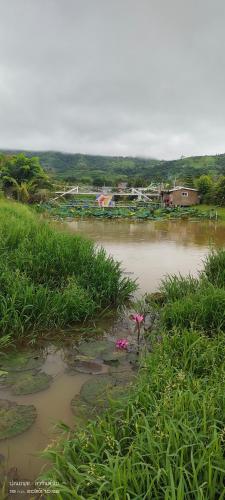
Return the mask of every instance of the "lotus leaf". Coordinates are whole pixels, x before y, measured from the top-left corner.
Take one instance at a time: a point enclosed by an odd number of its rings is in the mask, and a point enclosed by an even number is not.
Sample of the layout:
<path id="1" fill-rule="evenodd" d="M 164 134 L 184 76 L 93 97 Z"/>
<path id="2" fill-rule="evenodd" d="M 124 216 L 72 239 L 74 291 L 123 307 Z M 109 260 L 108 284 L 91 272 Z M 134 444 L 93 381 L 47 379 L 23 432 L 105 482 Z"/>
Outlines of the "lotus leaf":
<path id="1" fill-rule="evenodd" d="M 15 352 L 6 354 L 0 356 L 0 369 L 10 371 L 15 371 L 15 372 L 28 370 L 32 370 L 38 368 L 43 364 L 44 360 L 43 354 L 39 352 L 32 352 L 34 353 L 26 352 Z"/>
<path id="2" fill-rule="evenodd" d="M 103 357 L 101 356 L 103 352 L 112 352 L 114 349 L 114 343 L 106 340 L 102 340 L 100 341 L 82 342 L 79 346 L 79 352 L 84 355 L 92 357 Z"/>
<path id="3" fill-rule="evenodd" d="M 107 393 L 109 389 L 113 387 L 116 383 L 112 377 L 108 375 L 98 375 L 93 377 L 89 380 L 85 382 L 81 388 L 80 395 L 83 400 L 90 405 L 100 404 L 101 400 L 106 398 Z"/>
<path id="4" fill-rule="evenodd" d="M 9 401 L 5 400 L 0 400 L 0 440 L 13 437 L 23 432 L 29 428 L 33 423 L 37 417 L 37 413 L 36 408 L 32 405 L 19 405 L 14 402 Z"/>

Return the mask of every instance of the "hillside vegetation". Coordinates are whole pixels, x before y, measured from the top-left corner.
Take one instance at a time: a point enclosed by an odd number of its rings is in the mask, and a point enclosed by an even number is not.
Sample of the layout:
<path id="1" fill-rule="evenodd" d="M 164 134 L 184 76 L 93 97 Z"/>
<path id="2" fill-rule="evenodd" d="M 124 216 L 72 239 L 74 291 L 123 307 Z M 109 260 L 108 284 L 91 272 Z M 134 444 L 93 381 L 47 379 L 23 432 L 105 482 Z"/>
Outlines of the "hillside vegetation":
<path id="1" fill-rule="evenodd" d="M 114 184 L 120 181 L 128 181 L 133 184 L 144 183 L 153 181 L 158 182 L 177 179 L 181 182 L 192 184 L 194 178 L 199 177 L 204 174 L 209 174 L 213 176 L 221 175 L 225 175 L 225 154 L 212 156 L 202 156 L 183 158 L 178 160 L 166 161 L 162 160 L 126 157 L 115 157 L 79 154 L 72 154 L 50 151 L 44 152 L 36 151 L 23 151 L 29 157 L 38 156 L 42 166 L 48 173 L 71 182 L 76 182 L 93 183 L 97 185 L 108 184 Z M 3 153 L 10 154 L 15 154 L 20 151 L 2 151 Z"/>

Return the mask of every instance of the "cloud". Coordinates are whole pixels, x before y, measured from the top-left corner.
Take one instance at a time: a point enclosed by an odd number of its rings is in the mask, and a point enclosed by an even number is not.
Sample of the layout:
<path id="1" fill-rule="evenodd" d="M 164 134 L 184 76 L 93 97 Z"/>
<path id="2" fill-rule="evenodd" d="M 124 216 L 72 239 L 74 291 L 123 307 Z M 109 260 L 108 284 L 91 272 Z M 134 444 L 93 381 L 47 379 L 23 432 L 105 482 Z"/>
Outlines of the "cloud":
<path id="1" fill-rule="evenodd" d="M 224 97 L 225 77 L 224 55 L 225 51 L 225 37 L 224 26 L 225 4 L 223 0 L 143 0 L 62 0 L 0 0 L 0 144 L 2 148 L 48 149 L 99 154 L 132 155 L 165 158 L 174 158 L 182 155 L 220 153 L 225 151 L 225 101 Z"/>

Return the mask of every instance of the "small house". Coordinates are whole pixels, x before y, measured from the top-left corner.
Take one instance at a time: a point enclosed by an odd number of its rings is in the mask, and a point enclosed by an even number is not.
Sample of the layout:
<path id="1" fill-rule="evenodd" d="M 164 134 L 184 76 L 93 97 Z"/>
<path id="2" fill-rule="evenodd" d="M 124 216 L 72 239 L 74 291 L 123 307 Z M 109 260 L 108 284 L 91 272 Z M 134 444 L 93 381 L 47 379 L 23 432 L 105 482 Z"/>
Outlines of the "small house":
<path id="1" fill-rule="evenodd" d="M 183 207 L 195 205 L 199 203 L 200 201 L 200 197 L 197 189 L 186 187 L 181 186 L 177 186 L 172 189 L 166 190 L 161 191 L 161 195 L 162 203 L 167 207 L 176 207 L 178 206 Z"/>

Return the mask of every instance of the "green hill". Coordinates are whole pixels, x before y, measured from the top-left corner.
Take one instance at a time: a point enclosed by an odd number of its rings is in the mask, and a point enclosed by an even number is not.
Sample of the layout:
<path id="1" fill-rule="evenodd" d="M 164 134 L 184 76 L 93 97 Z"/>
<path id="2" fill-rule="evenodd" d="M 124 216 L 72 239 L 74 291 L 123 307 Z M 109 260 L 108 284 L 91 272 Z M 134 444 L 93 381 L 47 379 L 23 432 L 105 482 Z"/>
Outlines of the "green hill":
<path id="1" fill-rule="evenodd" d="M 54 176 L 72 182 L 78 182 L 82 181 L 87 183 L 92 182 L 101 185 L 104 183 L 109 184 L 114 184 L 120 181 L 128 181 L 134 184 L 145 182 L 148 183 L 152 181 L 159 182 L 168 180 L 172 181 L 175 179 L 184 182 L 190 182 L 195 178 L 203 174 L 209 173 L 214 176 L 222 174 L 225 175 L 225 154 L 209 156 L 184 157 L 177 160 L 166 161 L 162 160 L 130 157 L 116 157 L 66 153 L 50 151 L 23 151 L 28 156 L 38 156 L 41 164 L 46 170 Z M 2 153 L 15 154 L 22 151 L 15 150 L 1 150 Z"/>

